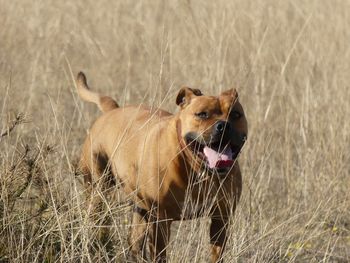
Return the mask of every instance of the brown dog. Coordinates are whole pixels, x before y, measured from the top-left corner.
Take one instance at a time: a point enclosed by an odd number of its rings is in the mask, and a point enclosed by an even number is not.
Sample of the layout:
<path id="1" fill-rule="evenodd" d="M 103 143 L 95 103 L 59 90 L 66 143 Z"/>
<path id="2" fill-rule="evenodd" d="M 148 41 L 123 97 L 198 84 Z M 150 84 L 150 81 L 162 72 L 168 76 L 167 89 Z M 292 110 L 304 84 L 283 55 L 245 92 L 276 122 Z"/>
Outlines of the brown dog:
<path id="1" fill-rule="evenodd" d="M 134 257 L 144 257 L 145 241 L 149 235 L 150 254 L 154 262 L 166 262 L 166 249 L 169 238 L 170 225 L 173 220 L 189 219 L 201 216 L 211 216 L 210 234 L 211 249 L 211 262 L 222 262 L 222 254 L 226 241 L 228 223 L 235 209 L 241 193 L 242 186 L 240 169 L 236 160 L 247 138 L 247 123 L 242 106 L 239 102 L 236 90 L 232 89 L 224 92 L 217 97 L 202 95 L 200 90 L 184 87 L 179 92 L 175 102 L 181 109 L 174 115 L 160 109 L 151 109 L 143 105 L 120 108 L 112 98 L 100 95 L 89 90 L 84 73 L 79 73 L 77 79 L 78 93 L 82 99 L 97 104 L 104 114 L 96 120 L 85 141 L 80 164 L 87 183 L 93 187 L 99 186 L 108 187 L 108 169 L 113 176 L 118 178 L 127 194 L 134 194 L 133 200 L 135 207 L 133 215 L 133 227 L 129 238 L 131 251 Z"/>

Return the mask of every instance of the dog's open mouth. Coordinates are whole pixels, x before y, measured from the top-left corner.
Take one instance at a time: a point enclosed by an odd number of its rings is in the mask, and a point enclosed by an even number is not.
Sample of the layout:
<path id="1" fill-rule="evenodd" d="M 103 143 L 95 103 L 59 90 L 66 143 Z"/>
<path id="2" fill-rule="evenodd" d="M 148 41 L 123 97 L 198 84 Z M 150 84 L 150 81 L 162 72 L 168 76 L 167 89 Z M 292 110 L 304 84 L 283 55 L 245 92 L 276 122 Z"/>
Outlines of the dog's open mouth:
<path id="1" fill-rule="evenodd" d="M 219 142 L 207 144 L 203 144 L 197 140 L 192 138 L 187 137 L 186 140 L 187 144 L 192 151 L 194 153 L 204 162 L 207 168 L 221 172 L 225 172 L 234 165 L 236 159 L 240 153 L 241 147 L 229 144 L 229 142 L 225 143 Z"/>

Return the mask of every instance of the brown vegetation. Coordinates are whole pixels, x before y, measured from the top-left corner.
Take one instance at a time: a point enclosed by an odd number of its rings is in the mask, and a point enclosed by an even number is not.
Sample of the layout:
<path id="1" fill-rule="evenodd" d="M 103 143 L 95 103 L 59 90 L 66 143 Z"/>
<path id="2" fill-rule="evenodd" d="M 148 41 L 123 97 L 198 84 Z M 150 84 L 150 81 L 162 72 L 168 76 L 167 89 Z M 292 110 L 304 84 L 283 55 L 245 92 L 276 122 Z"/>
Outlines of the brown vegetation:
<path id="1" fill-rule="evenodd" d="M 244 180 L 243 196 L 235 217 L 225 256 L 226 262 L 348 262 L 350 258 L 350 88 L 350 31 L 349 2 L 340 0 L 330 1 L 253 1 L 249 0 L 221 1 L 55 1 L 14 1 L 0 1 L 0 101 L 1 113 L 0 140 L 0 262 L 106 262 L 111 257 L 97 240 L 96 230 L 103 226 L 87 214 L 81 178 L 76 171 L 76 163 L 86 131 L 99 113 L 96 107 L 80 102 L 75 91 L 73 77 L 80 69 L 86 72 L 94 89 L 117 98 L 119 105 L 144 103 L 175 111 L 175 95 L 180 85 L 185 84 L 197 88 L 208 94 L 215 94 L 234 85 L 238 90 L 249 121 L 249 139 L 240 159 Z M 208 262 L 208 219 L 179 222 L 173 230 L 168 256 L 170 262 Z M 123 262 L 127 248 L 126 235 L 129 225 L 129 207 L 120 196 L 120 191 L 116 189 L 114 198 L 106 201 L 106 213 L 112 215 L 114 235 L 113 245 L 117 262 Z"/>

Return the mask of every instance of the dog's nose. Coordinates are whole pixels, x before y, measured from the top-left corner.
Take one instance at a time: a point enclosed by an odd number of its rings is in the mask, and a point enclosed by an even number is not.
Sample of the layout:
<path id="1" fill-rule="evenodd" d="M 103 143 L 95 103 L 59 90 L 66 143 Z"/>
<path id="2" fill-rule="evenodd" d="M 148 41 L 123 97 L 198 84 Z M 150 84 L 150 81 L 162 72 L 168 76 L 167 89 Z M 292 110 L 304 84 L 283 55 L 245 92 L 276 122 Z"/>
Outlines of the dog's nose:
<path id="1" fill-rule="evenodd" d="M 215 125 L 215 130 L 218 132 L 223 133 L 225 129 L 225 131 L 228 131 L 230 127 L 228 126 L 230 126 L 228 122 L 222 121 L 218 121 Z"/>

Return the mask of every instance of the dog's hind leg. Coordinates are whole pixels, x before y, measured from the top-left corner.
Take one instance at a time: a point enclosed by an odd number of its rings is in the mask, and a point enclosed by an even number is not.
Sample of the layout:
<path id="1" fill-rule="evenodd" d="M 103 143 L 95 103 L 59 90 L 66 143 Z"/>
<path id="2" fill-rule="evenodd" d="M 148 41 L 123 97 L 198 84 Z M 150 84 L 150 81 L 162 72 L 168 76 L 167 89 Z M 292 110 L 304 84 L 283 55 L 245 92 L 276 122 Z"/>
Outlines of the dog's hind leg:
<path id="1" fill-rule="evenodd" d="M 103 227 L 98 227 L 96 233 L 99 241 L 108 254 L 113 254 L 113 246 L 112 237 L 108 227 L 112 222 L 108 203 L 109 197 L 112 191 L 112 188 L 115 184 L 114 178 L 108 166 L 108 157 L 102 152 L 88 154 L 92 151 L 89 149 L 84 148 L 83 155 L 80 162 L 80 169 L 83 174 L 85 183 L 88 190 L 87 196 L 88 206 L 87 212 L 93 221 Z"/>

